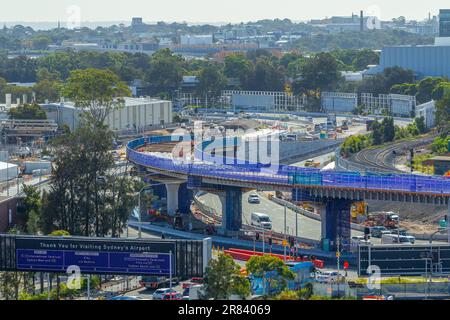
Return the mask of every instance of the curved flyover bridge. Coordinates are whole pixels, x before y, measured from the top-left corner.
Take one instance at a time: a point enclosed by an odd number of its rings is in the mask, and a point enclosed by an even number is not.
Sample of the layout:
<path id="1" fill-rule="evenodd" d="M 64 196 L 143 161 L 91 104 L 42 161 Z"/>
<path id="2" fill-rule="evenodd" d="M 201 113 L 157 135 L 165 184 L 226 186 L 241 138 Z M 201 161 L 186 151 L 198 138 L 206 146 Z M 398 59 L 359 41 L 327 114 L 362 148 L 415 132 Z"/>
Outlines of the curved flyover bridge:
<path id="1" fill-rule="evenodd" d="M 177 208 L 185 207 L 190 198 L 186 196 L 190 190 L 202 190 L 218 193 L 221 198 L 223 211 L 222 218 L 222 226 L 229 231 L 239 231 L 242 225 L 242 190 L 249 189 L 290 192 L 294 201 L 320 201 L 326 205 L 326 210 L 322 213 L 322 241 L 329 250 L 335 250 L 337 237 L 346 246 L 350 246 L 350 208 L 353 201 L 374 200 L 394 201 L 446 205 L 450 204 L 450 180 L 441 177 L 400 174 L 364 174 L 348 172 L 326 171 L 310 168 L 302 168 L 282 165 L 270 166 L 238 160 L 236 153 L 237 137 L 223 143 L 235 149 L 231 156 L 224 150 L 217 154 L 215 148 L 208 147 L 214 145 L 213 140 L 195 144 L 194 161 L 183 162 L 175 160 L 162 154 L 145 152 L 143 148 L 151 145 L 182 141 L 187 137 L 179 136 L 150 136 L 129 142 L 127 146 L 127 159 L 134 164 L 142 174 L 152 174 L 151 180 L 166 184 L 166 192 L 169 214 L 173 214 Z"/>

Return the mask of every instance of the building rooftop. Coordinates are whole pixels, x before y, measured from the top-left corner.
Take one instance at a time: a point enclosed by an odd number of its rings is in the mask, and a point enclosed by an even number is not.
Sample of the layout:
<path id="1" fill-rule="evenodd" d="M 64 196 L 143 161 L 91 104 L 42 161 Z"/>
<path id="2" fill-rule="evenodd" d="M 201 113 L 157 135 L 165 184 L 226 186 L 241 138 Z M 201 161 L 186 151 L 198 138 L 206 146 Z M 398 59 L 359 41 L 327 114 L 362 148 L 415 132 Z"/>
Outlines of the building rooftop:
<path id="1" fill-rule="evenodd" d="M 430 159 L 428 160 L 435 161 L 449 161 L 450 163 L 450 156 L 436 156 Z"/>

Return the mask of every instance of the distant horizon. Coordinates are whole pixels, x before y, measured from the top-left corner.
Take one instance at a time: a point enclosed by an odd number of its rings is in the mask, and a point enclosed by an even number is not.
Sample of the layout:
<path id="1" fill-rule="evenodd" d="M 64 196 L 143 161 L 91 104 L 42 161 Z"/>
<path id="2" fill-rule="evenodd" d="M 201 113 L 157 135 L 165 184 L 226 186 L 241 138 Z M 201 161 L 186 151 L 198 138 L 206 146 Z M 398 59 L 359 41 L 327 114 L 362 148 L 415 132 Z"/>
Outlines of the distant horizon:
<path id="1" fill-rule="evenodd" d="M 113 5 L 108 0 L 42 0 L 36 1 L 16 0 L 4 5 L 0 13 L 0 20 L 2 24 L 10 24 L 19 23 L 30 25 L 50 23 L 82 21 L 82 24 L 111 24 L 121 23 L 130 24 L 132 17 L 142 17 L 145 22 L 154 23 L 158 21 L 175 22 L 186 22 L 193 25 L 206 24 L 218 25 L 254 22 L 265 19 L 289 19 L 295 22 L 304 22 L 314 19 L 321 19 L 333 16 L 349 16 L 353 13 L 358 15 L 361 10 L 368 16 L 377 16 L 380 20 L 389 21 L 402 15 L 408 20 L 425 20 L 429 14 L 433 16 L 438 15 L 439 9 L 450 7 L 447 0 L 433 0 L 426 2 L 418 2 L 413 4 L 407 0 L 343 0 L 339 1 L 329 0 L 316 0 L 312 2 L 304 0 L 280 0 L 275 3 L 270 0 L 219 0 L 167 0 L 161 1 L 131 0 L 124 2 L 118 2 Z"/>

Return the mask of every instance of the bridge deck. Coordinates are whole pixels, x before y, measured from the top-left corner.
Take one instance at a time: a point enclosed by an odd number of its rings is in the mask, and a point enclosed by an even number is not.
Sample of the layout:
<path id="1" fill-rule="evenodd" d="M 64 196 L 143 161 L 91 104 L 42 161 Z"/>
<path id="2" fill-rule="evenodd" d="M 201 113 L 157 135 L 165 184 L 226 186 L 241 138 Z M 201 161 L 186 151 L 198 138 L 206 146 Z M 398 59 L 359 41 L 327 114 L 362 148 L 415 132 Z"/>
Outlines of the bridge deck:
<path id="1" fill-rule="evenodd" d="M 219 184 L 234 185 L 244 187 L 252 187 L 260 189 L 285 190 L 296 188 L 310 189 L 316 196 L 358 199 L 374 199 L 381 200 L 447 204 L 450 197 L 450 180 L 441 177 L 400 174 L 383 175 L 377 174 L 362 175 L 358 173 L 327 171 L 322 172 L 316 169 L 293 167 L 280 165 L 276 168 L 249 167 L 244 165 L 226 165 L 198 163 L 183 163 L 149 154 L 142 153 L 136 150 L 147 144 L 163 142 L 156 142 L 142 138 L 137 140 L 130 142 L 127 149 L 128 159 L 135 164 L 148 168 L 152 171 L 185 178 L 190 175 L 204 178 Z"/>

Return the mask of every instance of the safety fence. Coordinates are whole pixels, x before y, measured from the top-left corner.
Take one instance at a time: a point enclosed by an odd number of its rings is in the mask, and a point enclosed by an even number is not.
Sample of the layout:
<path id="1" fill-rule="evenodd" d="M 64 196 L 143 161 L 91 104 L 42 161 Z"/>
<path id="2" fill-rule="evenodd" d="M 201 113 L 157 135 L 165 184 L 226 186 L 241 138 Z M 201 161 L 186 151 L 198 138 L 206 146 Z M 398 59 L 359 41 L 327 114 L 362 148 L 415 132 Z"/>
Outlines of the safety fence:
<path id="1" fill-rule="evenodd" d="M 139 165 L 156 168 L 160 170 L 189 175 L 200 176 L 213 179 L 221 179 L 236 180 L 256 184 L 269 184 L 285 186 L 310 186 L 382 191 L 414 192 L 437 196 L 450 195 L 450 179 L 434 176 L 425 176 L 401 174 L 377 174 L 367 173 L 363 175 L 357 172 L 322 171 L 318 169 L 287 166 L 282 165 L 275 168 L 270 168 L 254 166 L 250 167 L 244 165 L 240 166 L 200 163 L 189 161 L 180 161 L 139 152 L 134 149 L 149 143 L 156 143 L 155 140 L 171 139 L 171 137 L 158 139 L 152 137 L 139 139 L 129 142 L 127 149 L 127 154 L 130 161 Z"/>

